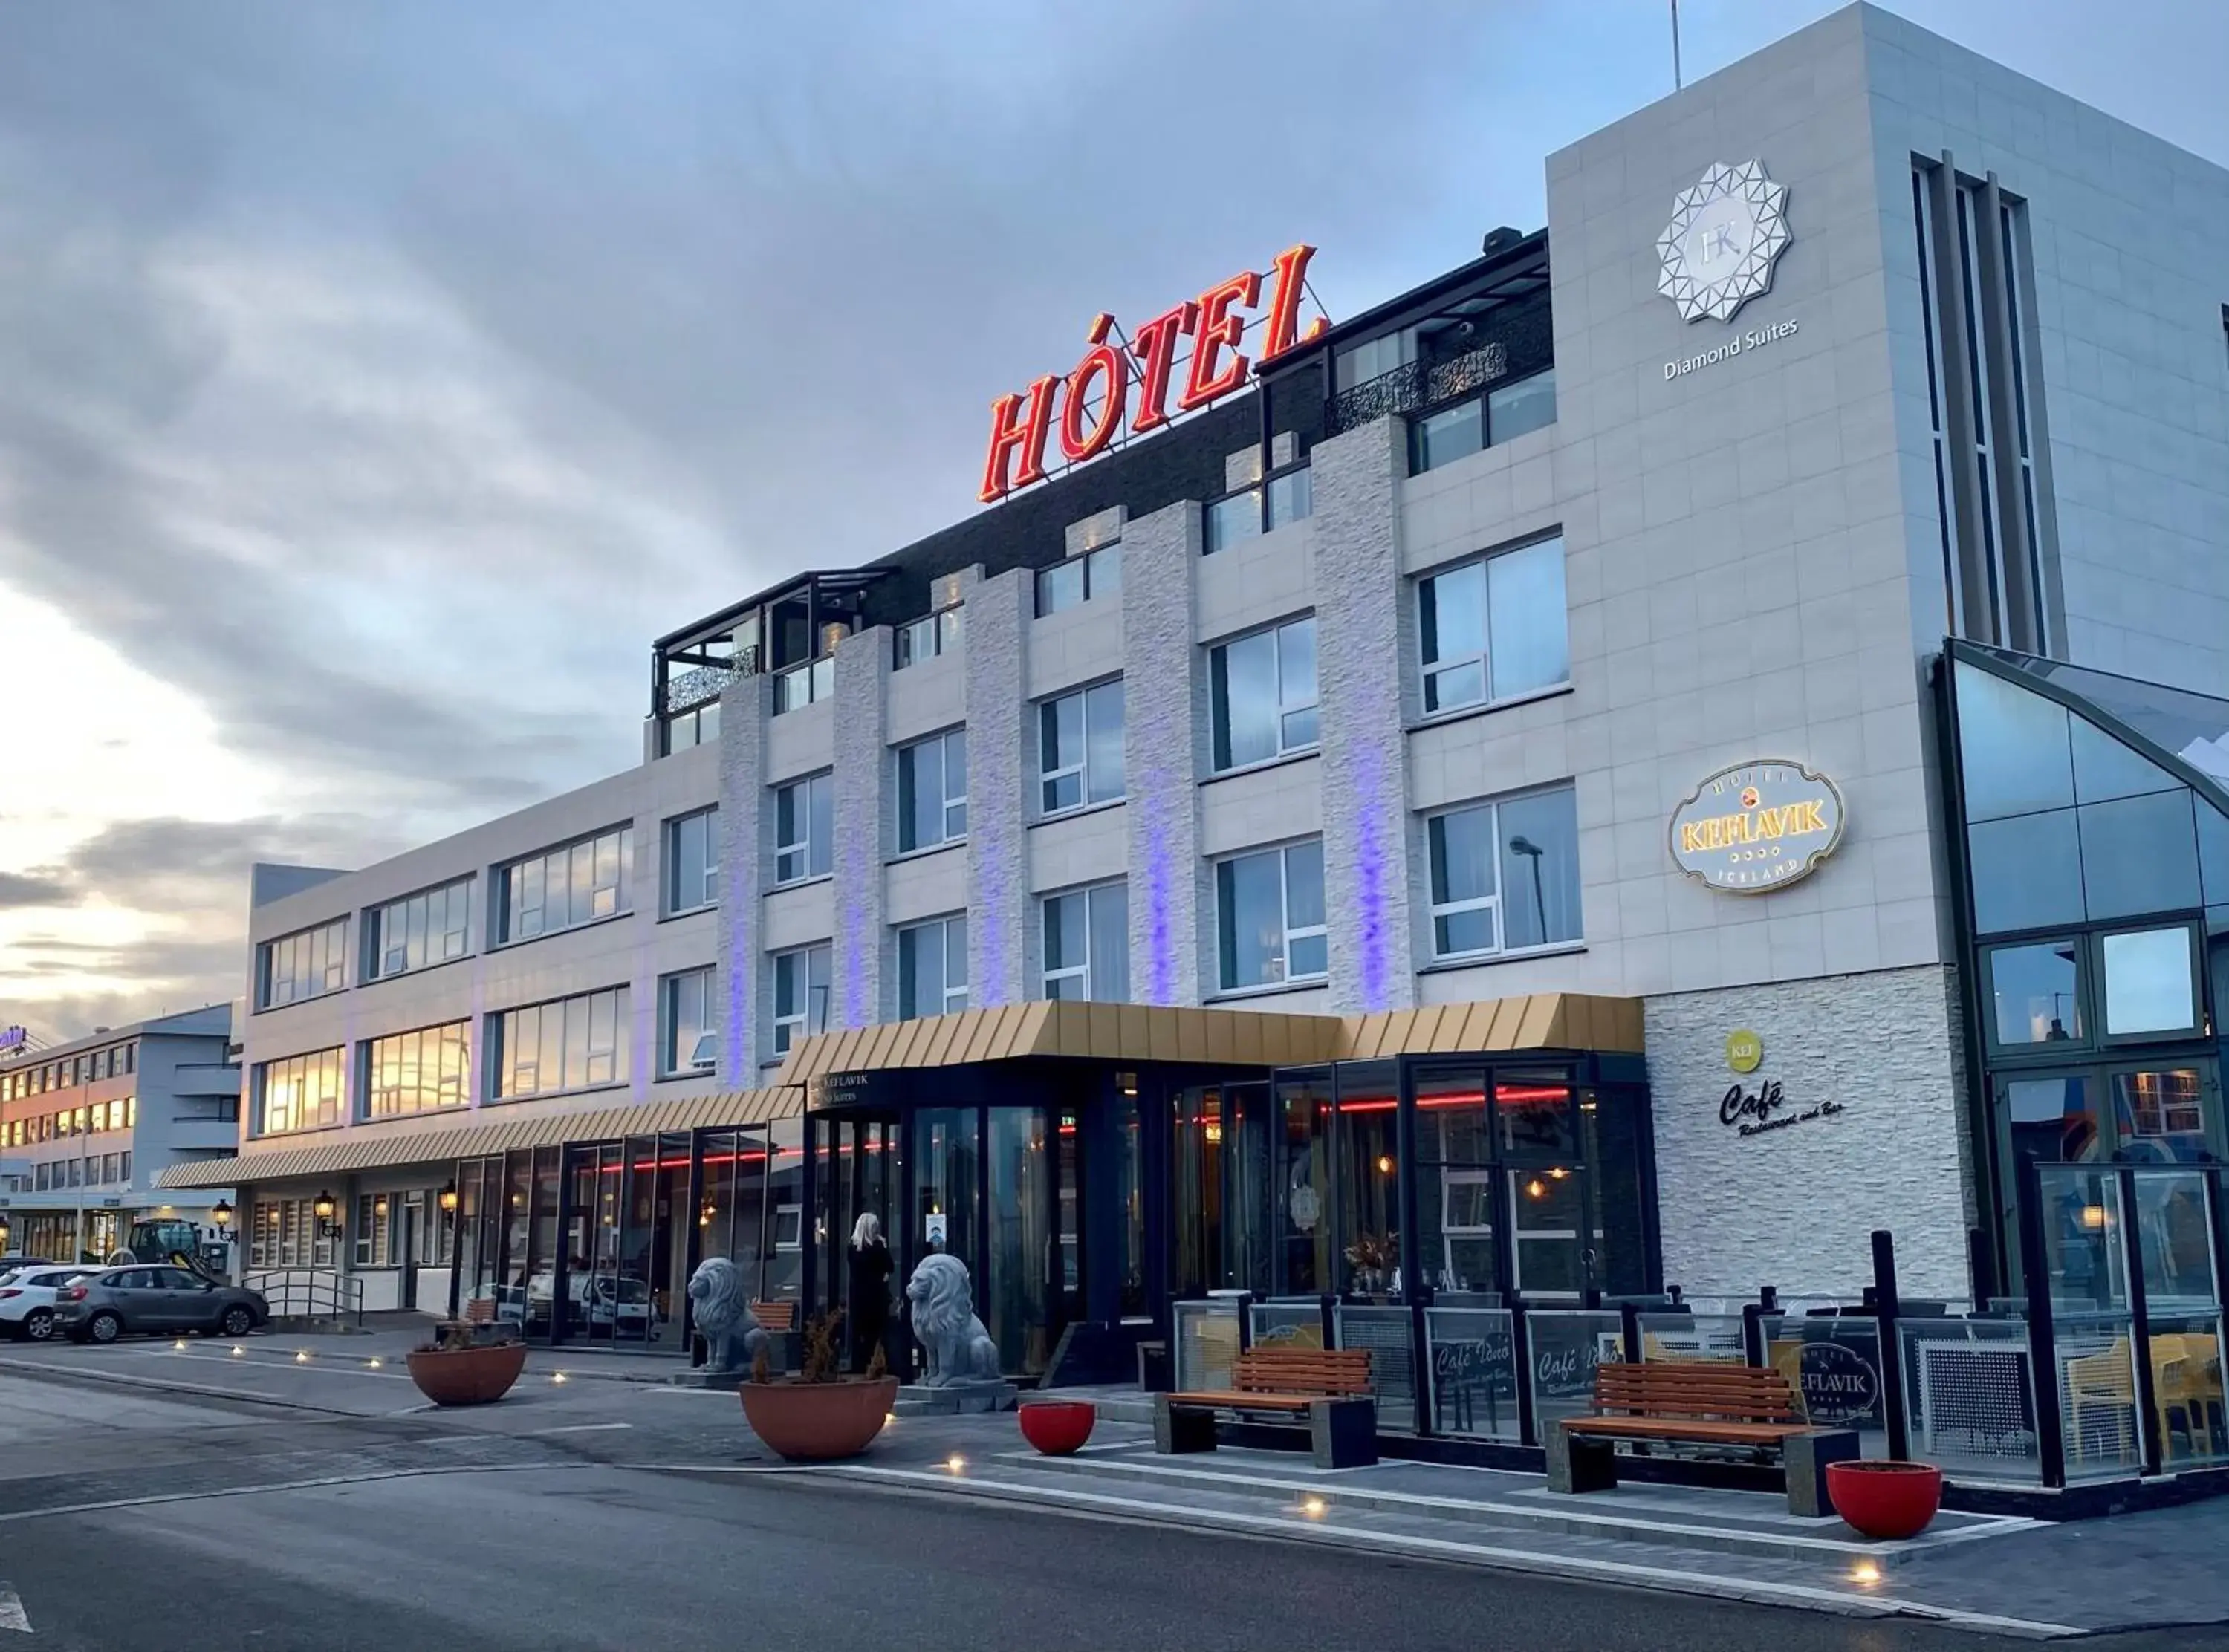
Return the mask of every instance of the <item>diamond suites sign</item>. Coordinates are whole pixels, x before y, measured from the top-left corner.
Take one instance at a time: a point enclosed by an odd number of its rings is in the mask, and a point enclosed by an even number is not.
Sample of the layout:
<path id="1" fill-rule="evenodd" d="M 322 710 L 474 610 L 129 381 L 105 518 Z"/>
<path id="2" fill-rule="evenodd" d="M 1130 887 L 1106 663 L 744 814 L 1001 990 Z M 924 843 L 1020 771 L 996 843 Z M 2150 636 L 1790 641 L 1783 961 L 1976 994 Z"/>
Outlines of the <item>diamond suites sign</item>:
<path id="1" fill-rule="evenodd" d="M 1790 240 L 1785 216 L 1786 188 L 1770 181 L 1759 159 L 1737 165 L 1712 164 L 1697 183 L 1678 195 L 1672 219 L 1656 243 L 1661 263 L 1659 291 L 1673 301 L 1685 320 L 1730 321 L 1746 302 L 1770 291 L 1774 265 Z"/>

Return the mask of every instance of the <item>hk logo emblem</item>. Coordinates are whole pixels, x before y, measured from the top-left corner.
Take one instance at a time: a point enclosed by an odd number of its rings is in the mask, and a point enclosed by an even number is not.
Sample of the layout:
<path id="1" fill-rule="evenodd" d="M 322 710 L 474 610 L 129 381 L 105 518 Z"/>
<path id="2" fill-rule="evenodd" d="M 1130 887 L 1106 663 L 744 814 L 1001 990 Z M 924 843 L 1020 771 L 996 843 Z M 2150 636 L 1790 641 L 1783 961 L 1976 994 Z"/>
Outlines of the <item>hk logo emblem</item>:
<path id="1" fill-rule="evenodd" d="M 1660 292 L 1674 301 L 1685 320 L 1730 321 L 1747 301 L 1769 291 L 1775 263 L 1791 240 L 1785 219 L 1786 189 L 1769 179 L 1759 160 L 1736 166 L 1715 164 L 1676 199 L 1673 218 L 1655 244 L 1661 259 Z"/>

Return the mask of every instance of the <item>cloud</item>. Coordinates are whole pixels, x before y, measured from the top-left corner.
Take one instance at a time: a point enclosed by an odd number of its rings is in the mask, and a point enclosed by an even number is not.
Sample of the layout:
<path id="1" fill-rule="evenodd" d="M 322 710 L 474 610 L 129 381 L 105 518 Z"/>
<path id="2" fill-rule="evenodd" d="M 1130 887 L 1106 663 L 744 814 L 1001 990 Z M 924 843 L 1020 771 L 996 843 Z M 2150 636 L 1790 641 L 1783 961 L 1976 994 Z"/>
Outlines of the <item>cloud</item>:
<path id="1" fill-rule="evenodd" d="M 15 908 L 65 906 L 74 904 L 79 897 L 68 880 L 41 872 L 16 873 L 0 871 L 0 909 Z"/>

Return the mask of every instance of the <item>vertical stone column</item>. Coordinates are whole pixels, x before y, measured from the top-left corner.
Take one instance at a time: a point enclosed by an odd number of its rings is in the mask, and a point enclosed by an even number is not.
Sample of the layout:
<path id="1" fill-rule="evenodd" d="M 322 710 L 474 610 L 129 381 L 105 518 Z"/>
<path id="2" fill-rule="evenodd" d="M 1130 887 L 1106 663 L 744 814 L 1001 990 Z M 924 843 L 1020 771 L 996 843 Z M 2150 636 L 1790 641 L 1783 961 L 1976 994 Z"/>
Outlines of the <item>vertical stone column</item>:
<path id="1" fill-rule="evenodd" d="M 1398 421 L 1383 419 L 1316 445 L 1312 456 L 1324 858 L 1332 1008 L 1344 1014 L 1406 1007 L 1414 1003 L 1403 682 L 1406 676 L 1398 541 L 1399 486 L 1405 469 Z"/>
<path id="2" fill-rule="evenodd" d="M 981 581 L 967 591 L 966 626 L 970 1006 L 980 1007 L 1018 1002 L 1027 997 L 1025 958 L 1029 895 L 1026 794 L 1030 753 L 1034 752 L 1027 688 L 1028 628 L 1034 615 L 1035 586 L 1031 570 L 1018 568 Z"/>
<path id="3" fill-rule="evenodd" d="M 761 893 L 771 871 L 774 822 L 766 782 L 766 734 L 773 702 L 773 678 L 762 673 L 737 680 L 722 695 L 720 725 L 720 986 L 725 1007 L 719 1068 L 723 1086 L 732 1091 L 755 1087 L 758 1079 Z"/>
<path id="4" fill-rule="evenodd" d="M 1126 525 L 1123 548 L 1123 632 L 1129 933 L 1132 997 L 1141 1003 L 1197 1005 L 1204 983 L 1200 915 L 1212 908 L 1204 892 L 1198 784 L 1208 713 L 1198 657 L 1194 574 L 1202 548 L 1202 514 L 1198 503 L 1182 502 Z"/>
<path id="5" fill-rule="evenodd" d="M 893 664 L 893 634 L 888 627 L 869 628 L 845 639 L 835 655 L 834 768 L 834 837 L 835 906 L 829 1028 L 855 1028 L 879 1022 L 887 1015 L 882 983 L 887 919 L 883 861 L 896 838 L 891 811 L 896 786 L 888 735 L 888 684 Z"/>

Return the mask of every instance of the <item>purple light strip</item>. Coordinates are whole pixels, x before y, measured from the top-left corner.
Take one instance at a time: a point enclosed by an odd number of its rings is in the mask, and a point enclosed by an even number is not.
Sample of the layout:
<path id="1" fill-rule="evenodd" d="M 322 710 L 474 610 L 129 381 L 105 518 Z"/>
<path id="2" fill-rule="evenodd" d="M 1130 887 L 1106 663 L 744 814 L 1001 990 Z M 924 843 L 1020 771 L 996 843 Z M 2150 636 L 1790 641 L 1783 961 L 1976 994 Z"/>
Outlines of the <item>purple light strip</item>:
<path id="1" fill-rule="evenodd" d="M 1373 1012 L 1390 1007 L 1387 950 L 1385 826 L 1384 821 L 1384 767 L 1381 755 L 1372 747 L 1358 753 L 1353 792 L 1357 802 L 1357 902 L 1359 914 L 1360 983 L 1364 1011 Z"/>

